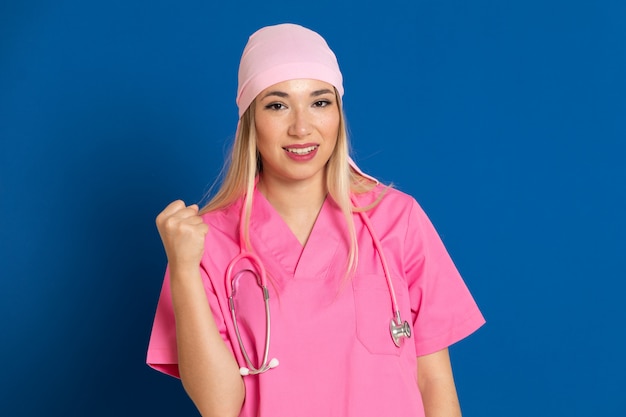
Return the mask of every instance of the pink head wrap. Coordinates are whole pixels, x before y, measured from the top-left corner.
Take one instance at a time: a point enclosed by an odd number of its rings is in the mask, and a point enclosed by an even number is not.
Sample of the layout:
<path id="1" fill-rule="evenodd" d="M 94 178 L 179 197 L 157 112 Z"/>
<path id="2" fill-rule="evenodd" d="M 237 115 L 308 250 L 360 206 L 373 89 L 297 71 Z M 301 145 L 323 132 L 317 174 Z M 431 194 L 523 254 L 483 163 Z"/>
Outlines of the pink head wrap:
<path id="1" fill-rule="evenodd" d="M 250 36 L 242 55 L 239 68 L 237 101 L 240 118 L 259 93 L 270 86 L 283 81 L 295 79 L 314 79 L 326 82 L 334 86 L 342 97 L 343 95 L 342 75 L 335 55 L 321 36 L 312 30 L 293 24 L 282 24 L 262 28 Z"/>
<path id="2" fill-rule="evenodd" d="M 294 24 L 287 23 L 262 28 L 251 35 L 241 57 L 238 76 L 238 89 L 236 101 L 238 106 L 240 118 L 260 92 L 269 87 L 280 82 L 296 79 L 313 79 L 326 82 L 334 86 L 342 98 L 344 92 L 342 75 L 335 55 L 326 42 L 318 33 L 304 27 Z M 348 161 L 353 169 L 362 175 L 375 181 L 377 180 L 362 172 L 349 156 Z"/>

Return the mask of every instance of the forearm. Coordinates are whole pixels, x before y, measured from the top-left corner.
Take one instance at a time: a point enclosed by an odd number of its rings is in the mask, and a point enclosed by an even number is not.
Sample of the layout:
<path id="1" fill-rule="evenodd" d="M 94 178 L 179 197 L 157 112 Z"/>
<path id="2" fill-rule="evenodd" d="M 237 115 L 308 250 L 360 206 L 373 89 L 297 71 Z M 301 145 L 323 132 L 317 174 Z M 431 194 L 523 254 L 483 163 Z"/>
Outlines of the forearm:
<path id="1" fill-rule="evenodd" d="M 189 396 L 203 416 L 239 416 L 245 394 L 242 377 L 240 376 L 237 363 L 221 337 L 206 298 L 199 271 L 196 266 L 195 270 L 170 269 L 172 299 L 175 313 L 179 367 L 182 383 Z"/>
<path id="2" fill-rule="evenodd" d="M 461 412 L 456 391 L 453 384 L 451 386 L 443 381 L 430 381 L 423 384 L 421 391 L 424 404 L 425 413 L 426 417 L 461 417 Z"/>
<path id="3" fill-rule="evenodd" d="M 461 417 L 461 412 L 447 349 L 422 357 L 418 357 L 418 384 L 423 400 L 426 417 Z"/>

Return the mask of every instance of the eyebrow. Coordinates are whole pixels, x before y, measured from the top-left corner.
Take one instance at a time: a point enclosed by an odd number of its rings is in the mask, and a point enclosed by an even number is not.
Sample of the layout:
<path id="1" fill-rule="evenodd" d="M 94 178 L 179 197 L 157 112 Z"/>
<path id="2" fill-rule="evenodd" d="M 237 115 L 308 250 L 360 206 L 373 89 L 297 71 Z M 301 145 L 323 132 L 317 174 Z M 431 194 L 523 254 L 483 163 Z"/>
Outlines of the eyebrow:
<path id="1" fill-rule="evenodd" d="M 270 91 L 263 96 L 262 99 L 264 99 L 270 96 L 275 96 L 283 98 L 287 98 L 290 95 L 282 91 Z M 334 94 L 333 90 L 327 89 L 322 89 L 320 90 L 316 90 L 312 92 L 311 92 L 310 96 L 313 97 L 317 97 L 326 94 Z"/>

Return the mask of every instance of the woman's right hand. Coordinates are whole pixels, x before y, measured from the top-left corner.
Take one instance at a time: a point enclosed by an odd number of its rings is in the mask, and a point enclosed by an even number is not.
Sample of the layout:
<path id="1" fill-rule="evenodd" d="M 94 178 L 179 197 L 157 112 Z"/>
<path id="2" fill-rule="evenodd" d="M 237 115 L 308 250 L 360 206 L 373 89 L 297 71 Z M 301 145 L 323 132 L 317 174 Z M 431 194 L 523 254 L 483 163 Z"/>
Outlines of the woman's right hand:
<path id="1" fill-rule="evenodd" d="M 208 226 L 198 214 L 199 210 L 198 206 L 195 204 L 187 206 L 180 199 L 169 204 L 156 218 L 156 223 L 168 260 L 170 267 L 183 269 L 190 268 L 197 268 L 201 261 L 203 254 L 205 237 L 208 231 Z"/>
<path id="2" fill-rule="evenodd" d="M 178 367 L 184 388 L 200 412 L 203 416 L 214 415 L 239 415 L 245 396 L 245 390 L 238 363 L 221 336 L 207 298 L 199 266 L 204 252 L 205 240 L 209 227 L 198 214 L 199 208 L 194 204 L 187 207 L 183 201 L 178 200 L 169 204 L 156 218 L 156 224 L 168 258 L 171 298 L 175 318 Z"/>

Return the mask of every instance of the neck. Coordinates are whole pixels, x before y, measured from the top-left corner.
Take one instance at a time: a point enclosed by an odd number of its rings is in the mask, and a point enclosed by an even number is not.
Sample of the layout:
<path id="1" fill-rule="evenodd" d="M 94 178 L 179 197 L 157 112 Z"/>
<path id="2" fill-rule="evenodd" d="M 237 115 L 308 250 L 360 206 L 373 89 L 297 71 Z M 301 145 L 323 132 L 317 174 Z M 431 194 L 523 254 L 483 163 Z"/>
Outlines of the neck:
<path id="1" fill-rule="evenodd" d="M 258 184 L 258 189 L 279 214 L 287 224 L 303 246 L 305 245 L 318 215 L 326 197 L 327 191 L 325 184 L 324 178 L 308 181 L 303 181 L 285 182 L 275 179 L 265 178 L 261 177 Z"/>
<path id="2" fill-rule="evenodd" d="M 259 181 L 258 188 L 274 208 L 282 214 L 290 215 L 296 212 L 311 211 L 318 212 L 326 197 L 327 191 L 324 178 L 317 179 L 309 181 L 282 181 L 278 179 L 269 179 L 262 176 Z"/>

